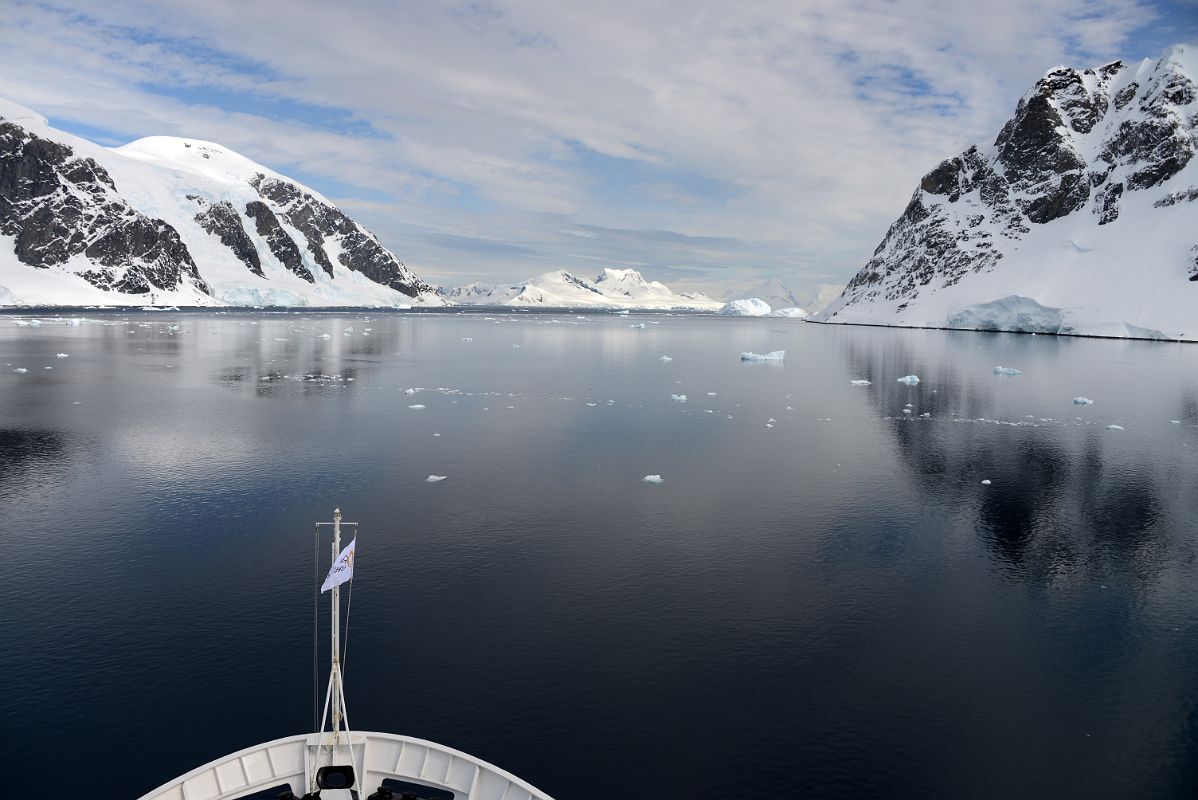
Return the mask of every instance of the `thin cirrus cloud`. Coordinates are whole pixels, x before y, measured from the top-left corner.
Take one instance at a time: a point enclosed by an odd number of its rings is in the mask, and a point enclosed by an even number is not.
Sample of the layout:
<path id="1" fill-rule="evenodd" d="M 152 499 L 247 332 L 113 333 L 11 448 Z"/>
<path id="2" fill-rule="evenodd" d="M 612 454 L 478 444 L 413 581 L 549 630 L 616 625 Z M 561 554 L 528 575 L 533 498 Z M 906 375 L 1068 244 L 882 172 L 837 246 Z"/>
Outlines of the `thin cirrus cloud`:
<path id="1" fill-rule="evenodd" d="M 1157 56 L 1164 44 L 1196 38 L 1193 6 L 1185 2 L 1117 2 L 1113 0 L 1024 0 L 984 5 L 927 0 L 892 3 L 819 0 L 738 4 L 701 0 L 583 4 L 552 2 L 291 2 L 282 12 L 239 2 L 9 3 L 0 33 L 0 94 L 43 112 L 59 127 L 111 145 L 154 133 L 214 140 L 307 183 L 358 216 L 423 277 L 436 283 L 507 282 L 561 267 L 587 272 L 612 264 L 638 266 L 652 277 L 714 292 L 775 274 L 795 287 L 845 281 L 864 262 L 924 172 L 974 142 L 992 137 L 1018 99 L 1049 66 Z"/>

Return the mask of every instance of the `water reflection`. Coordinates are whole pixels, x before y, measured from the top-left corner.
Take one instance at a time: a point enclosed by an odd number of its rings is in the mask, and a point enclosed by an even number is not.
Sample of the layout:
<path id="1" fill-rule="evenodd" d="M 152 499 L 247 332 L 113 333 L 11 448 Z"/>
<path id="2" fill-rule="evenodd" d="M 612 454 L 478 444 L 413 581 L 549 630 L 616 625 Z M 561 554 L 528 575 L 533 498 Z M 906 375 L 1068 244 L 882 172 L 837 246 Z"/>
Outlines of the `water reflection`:
<path id="1" fill-rule="evenodd" d="M 1030 337 L 969 336 L 916 336 L 888 336 L 880 348 L 866 336 L 846 336 L 840 346 L 851 377 L 869 376 L 874 383 L 866 389 L 879 416 L 878 423 L 897 445 L 897 456 L 925 505 L 942 509 L 947 519 L 974 532 L 997 560 L 1013 573 L 1038 581 L 1123 574 L 1140 587 L 1159 579 L 1168 562 L 1166 555 L 1180 546 L 1175 518 L 1184 519 L 1189 508 L 1169 509 L 1178 471 L 1192 460 L 1192 452 L 1177 448 L 1178 464 L 1154 457 L 1155 445 L 1163 438 L 1193 435 L 1169 422 L 1174 397 L 1149 398 L 1136 390 L 1105 384 L 1101 409 L 1069 406 L 1067 383 L 1092 381 L 1091 365 L 1071 366 L 1070 361 L 1089 343 L 1029 342 Z M 987 353 L 999 364 L 1019 363 L 1026 373 L 1013 378 L 992 374 Z M 1142 429 L 1107 429 L 1108 420 L 1146 417 Z M 918 387 L 898 383 L 894 377 L 912 373 L 922 376 Z M 1059 387 L 1049 399 L 1042 396 L 1044 385 Z M 1192 412 L 1191 398 L 1185 398 L 1182 417 Z"/>
<path id="2" fill-rule="evenodd" d="M 30 490 L 31 486 L 36 486 L 48 483 L 65 467 L 67 449 L 66 438 L 61 432 L 51 430 L 0 429 L 0 496 L 6 497 L 15 496 Z"/>

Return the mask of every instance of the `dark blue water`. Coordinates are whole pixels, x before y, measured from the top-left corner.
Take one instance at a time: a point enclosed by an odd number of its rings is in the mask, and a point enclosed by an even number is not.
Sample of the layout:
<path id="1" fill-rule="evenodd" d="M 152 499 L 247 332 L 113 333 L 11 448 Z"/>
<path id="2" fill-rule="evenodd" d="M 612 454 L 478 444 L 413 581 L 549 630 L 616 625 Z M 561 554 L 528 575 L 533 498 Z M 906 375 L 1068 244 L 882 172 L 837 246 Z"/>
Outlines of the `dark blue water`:
<path id="1" fill-rule="evenodd" d="M 558 797 L 1188 797 L 1198 788 L 1198 346 L 819 326 L 783 321 L 662 316 L 95 313 L 78 326 L 50 317 L 0 317 L 0 680 L 0 735 L 7 794 L 30 797 L 49 786 L 86 786 L 88 798 L 132 798 L 221 754 L 312 727 L 313 524 L 339 507 L 361 525 L 346 663 L 352 725 L 433 739 L 490 760 Z M 786 348 L 785 364 L 742 364 L 737 354 Z M 996 364 L 1023 369 L 1015 378 L 993 374 Z"/>

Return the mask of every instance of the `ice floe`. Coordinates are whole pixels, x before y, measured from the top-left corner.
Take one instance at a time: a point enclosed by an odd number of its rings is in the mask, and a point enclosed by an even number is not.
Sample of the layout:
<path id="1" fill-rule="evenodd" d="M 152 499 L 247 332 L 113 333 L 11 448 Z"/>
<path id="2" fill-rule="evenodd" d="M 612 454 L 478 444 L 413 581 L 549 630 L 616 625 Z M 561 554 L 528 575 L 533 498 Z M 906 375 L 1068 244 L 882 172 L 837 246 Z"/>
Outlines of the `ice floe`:
<path id="1" fill-rule="evenodd" d="M 422 404 L 413 404 L 408 406 L 409 409 L 416 410 L 422 410 L 426 408 L 426 406 Z"/>
<path id="2" fill-rule="evenodd" d="M 983 485 L 987 485 L 988 486 L 992 484 L 991 480 L 987 479 L 985 479 L 981 481 L 982 486 Z"/>
<path id="3" fill-rule="evenodd" d="M 850 384 L 854 386 L 867 386 L 872 384 L 869 380 L 859 379 L 850 380 Z"/>
<path id="4" fill-rule="evenodd" d="M 645 476 L 641 479 L 643 483 L 644 482 L 659 484 L 663 482 L 662 476 L 655 474 L 650 474 Z"/>
<path id="5" fill-rule="evenodd" d="M 670 363 L 673 359 L 667 355 L 662 355 L 659 360 L 663 363 Z"/>
<path id="6" fill-rule="evenodd" d="M 909 385 L 915 385 L 920 382 L 920 378 L 915 375 L 907 375 L 897 379 L 897 382 Z"/>
<path id="7" fill-rule="evenodd" d="M 993 374 L 1009 375 L 1008 376 L 1018 375 L 1023 374 L 1021 370 L 1012 367 L 1000 366 L 993 367 Z"/>
<path id="8" fill-rule="evenodd" d="M 687 396 L 684 394 L 672 394 L 671 399 L 676 402 L 685 403 L 687 400 Z"/>
<path id="9" fill-rule="evenodd" d="M 1078 405 L 1092 405 L 1094 401 L 1090 399 L 1083 396 L 1073 397 L 1072 403 Z"/>
<path id="10" fill-rule="evenodd" d="M 786 350 L 779 350 L 763 354 L 759 354 L 751 352 L 742 352 L 739 358 L 743 361 L 784 361 Z"/>
<path id="11" fill-rule="evenodd" d="M 1107 429 L 1112 430 L 1126 430 L 1123 426 L 1116 424 L 1111 424 L 1106 426 Z"/>
<path id="12" fill-rule="evenodd" d="M 444 481 L 448 476 L 440 475 L 442 476 L 430 474 L 426 479 L 426 483 L 434 483 Z"/>
<path id="13" fill-rule="evenodd" d="M 64 353 L 57 353 L 55 357 L 61 359 L 65 358 L 68 358 L 70 354 Z"/>

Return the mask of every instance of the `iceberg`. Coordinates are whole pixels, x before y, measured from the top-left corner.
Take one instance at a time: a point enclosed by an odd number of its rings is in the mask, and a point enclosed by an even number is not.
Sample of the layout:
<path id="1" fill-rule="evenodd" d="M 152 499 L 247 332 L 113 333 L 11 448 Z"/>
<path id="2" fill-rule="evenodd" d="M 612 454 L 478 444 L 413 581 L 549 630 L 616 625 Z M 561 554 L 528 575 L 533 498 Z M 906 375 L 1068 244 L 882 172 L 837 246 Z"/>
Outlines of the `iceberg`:
<path id="1" fill-rule="evenodd" d="M 1088 398 L 1082 396 L 1078 396 L 1073 398 L 1072 402 L 1077 405 L 1092 405 L 1094 401 Z"/>
<path id="2" fill-rule="evenodd" d="M 750 298 L 746 299 L 734 300 L 726 304 L 714 313 L 718 315 L 735 316 L 748 316 L 757 317 L 769 315 L 771 311 L 769 304 L 758 298 Z"/>
<path id="3" fill-rule="evenodd" d="M 808 316 L 808 312 L 799 307 L 789 307 L 774 310 L 767 316 L 774 317 L 798 319 L 802 319 Z"/>
<path id="4" fill-rule="evenodd" d="M 55 357 L 61 359 L 65 358 L 68 358 L 70 354 L 64 353 L 57 353 Z"/>
<path id="5" fill-rule="evenodd" d="M 1021 370 L 1012 367 L 996 366 L 993 370 L 994 374 L 1008 375 L 1010 376 L 1023 374 Z"/>
<path id="6" fill-rule="evenodd" d="M 914 386 L 920 382 L 920 378 L 915 375 L 907 375 L 903 377 L 896 380 L 901 383 Z"/>
<path id="7" fill-rule="evenodd" d="M 672 394 L 671 399 L 676 402 L 686 403 L 688 397 L 684 394 Z"/>
<path id="8" fill-rule="evenodd" d="M 659 360 L 663 363 L 670 363 L 673 359 L 666 355 L 662 355 Z"/>
<path id="9" fill-rule="evenodd" d="M 1112 424 L 1105 427 L 1110 430 L 1122 430 L 1126 429 L 1122 426 L 1117 424 Z"/>
<path id="10" fill-rule="evenodd" d="M 983 485 L 991 485 L 991 480 L 987 479 L 985 479 L 981 481 L 982 486 Z"/>
<path id="11" fill-rule="evenodd" d="M 869 380 L 860 379 L 850 380 L 850 384 L 854 386 L 867 386 L 872 384 Z"/>
<path id="12" fill-rule="evenodd" d="M 413 404 L 408 406 L 409 409 L 416 410 L 422 410 L 426 408 L 426 406 L 422 404 Z"/>
<path id="13" fill-rule="evenodd" d="M 786 350 L 779 350 L 763 354 L 759 354 L 751 352 L 742 352 L 739 358 L 743 361 L 784 361 Z"/>
<path id="14" fill-rule="evenodd" d="M 23 374 L 28 372 L 27 368 L 17 368 L 13 370 L 16 373 Z"/>
<path id="15" fill-rule="evenodd" d="M 426 479 L 426 483 L 434 483 L 439 482 L 444 480 L 448 477 L 443 475 L 442 476 L 434 475 L 430 474 Z"/>
<path id="16" fill-rule="evenodd" d="M 662 476 L 655 474 L 650 474 L 642 477 L 642 482 L 652 483 L 659 484 L 663 482 Z"/>

